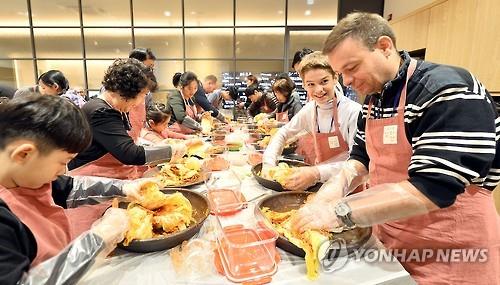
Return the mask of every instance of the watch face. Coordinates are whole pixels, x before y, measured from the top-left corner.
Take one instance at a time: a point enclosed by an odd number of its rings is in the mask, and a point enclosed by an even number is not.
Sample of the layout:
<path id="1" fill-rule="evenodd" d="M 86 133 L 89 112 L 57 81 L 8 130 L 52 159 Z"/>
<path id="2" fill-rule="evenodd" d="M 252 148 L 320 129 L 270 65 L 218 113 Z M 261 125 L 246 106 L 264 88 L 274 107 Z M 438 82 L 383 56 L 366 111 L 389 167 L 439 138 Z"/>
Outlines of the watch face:
<path id="1" fill-rule="evenodd" d="M 344 203 L 338 203 L 335 210 L 337 215 L 340 216 L 345 216 L 349 214 L 350 208 Z"/>

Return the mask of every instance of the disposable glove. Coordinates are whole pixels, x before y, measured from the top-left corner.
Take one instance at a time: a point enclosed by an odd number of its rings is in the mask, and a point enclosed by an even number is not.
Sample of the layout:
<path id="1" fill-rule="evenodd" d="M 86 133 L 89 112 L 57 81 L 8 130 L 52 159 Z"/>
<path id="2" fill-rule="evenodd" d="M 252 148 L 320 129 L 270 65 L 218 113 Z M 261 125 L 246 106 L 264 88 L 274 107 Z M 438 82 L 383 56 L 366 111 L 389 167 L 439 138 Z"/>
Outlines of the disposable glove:
<path id="1" fill-rule="evenodd" d="M 324 202 L 326 203 L 337 200 L 347 195 L 368 179 L 368 172 L 364 166 L 364 165 L 357 161 L 353 160 L 350 160 L 345 162 L 339 172 L 322 185 L 322 186 L 315 195 L 311 195 L 308 199 L 312 202 Z"/>
<path id="2" fill-rule="evenodd" d="M 285 180 L 283 186 L 286 189 L 294 191 L 303 191 L 314 185 L 319 182 L 320 178 L 320 174 L 317 167 L 312 166 L 310 167 L 302 167 L 298 168 L 295 172 L 286 179 Z"/>
<path id="3" fill-rule="evenodd" d="M 105 244 L 105 248 L 101 254 L 106 256 L 113 251 L 117 244 L 124 239 L 125 235 L 129 228 L 129 219 L 126 210 L 118 208 L 111 208 L 106 211 L 104 215 L 92 225 L 91 230 L 93 233 L 99 236 L 103 239 Z"/>
<path id="4" fill-rule="evenodd" d="M 178 144 L 171 144 L 172 152 L 171 158 L 170 161 L 174 163 L 183 157 L 187 152 L 187 148 L 185 144 L 180 144 L 180 143 Z"/>
<path id="5" fill-rule="evenodd" d="M 335 204 L 333 203 L 323 203 L 319 202 L 317 203 L 308 203 L 301 207 L 296 214 L 292 221 L 292 230 L 298 232 L 303 232 L 309 229 L 322 230 L 333 232 L 342 232 L 342 224 L 337 217 L 334 210 Z"/>

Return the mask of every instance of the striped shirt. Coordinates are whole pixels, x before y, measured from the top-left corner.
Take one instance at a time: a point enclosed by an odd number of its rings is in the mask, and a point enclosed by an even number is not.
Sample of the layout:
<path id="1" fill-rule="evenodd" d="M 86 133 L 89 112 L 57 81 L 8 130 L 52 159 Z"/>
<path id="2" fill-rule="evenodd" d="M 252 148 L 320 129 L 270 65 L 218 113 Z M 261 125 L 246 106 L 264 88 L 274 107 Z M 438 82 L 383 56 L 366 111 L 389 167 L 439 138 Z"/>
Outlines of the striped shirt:
<path id="1" fill-rule="evenodd" d="M 417 68 L 408 83 L 404 116 L 406 136 L 414 150 L 408 167 L 409 181 L 411 183 L 438 206 L 445 207 L 452 205 L 459 194 L 464 192 L 465 185 L 475 184 L 492 191 L 500 180 L 500 147 L 499 141 L 500 133 L 500 121 L 491 97 L 483 85 L 469 72 L 461 68 L 418 61 Z M 368 168 L 369 160 L 365 145 L 365 125 L 369 100 L 373 97 L 372 117 L 377 118 L 392 117 L 396 115 L 400 91 L 405 80 L 410 58 L 407 52 L 400 52 L 404 61 L 395 79 L 385 84 L 382 93 L 367 96 L 363 106 L 363 111 L 358 120 L 358 127 L 353 148 L 351 152 L 351 158 L 360 161 Z"/>

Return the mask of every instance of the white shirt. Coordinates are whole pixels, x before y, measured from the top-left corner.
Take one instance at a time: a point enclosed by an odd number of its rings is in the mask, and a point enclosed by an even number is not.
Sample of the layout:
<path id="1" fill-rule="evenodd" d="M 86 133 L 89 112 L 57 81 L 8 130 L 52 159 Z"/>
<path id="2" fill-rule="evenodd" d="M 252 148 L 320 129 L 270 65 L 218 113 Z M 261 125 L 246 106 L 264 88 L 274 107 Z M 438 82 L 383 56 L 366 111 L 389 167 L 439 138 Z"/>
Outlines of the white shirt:
<path id="1" fill-rule="evenodd" d="M 284 126 L 273 136 L 263 155 L 263 163 L 272 165 L 276 165 L 279 156 L 282 152 L 284 146 L 287 140 L 305 131 L 310 134 L 317 131 L 313 120 L 316 110 L 318 114 L 317 119 L 320 133 L 327 133 L 335 131 L 335 125 L 331 123 L 333 122 L 333 103 L 328 103 L 324 105 L 317 105 L 316 102 L 311 100 Z M 347 143 L 350 151 L 354 142 L 354 138 L 357 128 L 357 122 L 358 116 L 362 108 L 360 104 L 349 99 L 344 96 L 342 91 L 336 89 L 337 103 L 339 125 L 342 136 Z M 320 180 L 324 182 L 337 172 L 343 161 L 327 161 L 317 165 L 320 175 Z M 344 159 L 348 159 L 347 155 Z"/>

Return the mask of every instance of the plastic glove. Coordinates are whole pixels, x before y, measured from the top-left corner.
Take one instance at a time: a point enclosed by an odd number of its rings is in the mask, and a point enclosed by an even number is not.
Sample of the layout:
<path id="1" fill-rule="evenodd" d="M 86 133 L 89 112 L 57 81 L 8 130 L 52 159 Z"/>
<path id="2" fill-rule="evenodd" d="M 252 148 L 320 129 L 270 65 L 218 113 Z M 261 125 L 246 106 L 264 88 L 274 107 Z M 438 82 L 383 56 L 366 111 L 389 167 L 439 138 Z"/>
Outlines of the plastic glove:
<path id="1" fill-rule="evenodd" d="M 185 135 L 185 139 L 187 140 L 200 138 L 196 135 Z"/>
<path id="2" fill-rule="evenodd" d="M 172 154 L 171 157 L 170 162 L 174 162 L 174 163 L 183 157 L 187 152 L 187 148 L 185 144 L 172 144 L 171 146 L 172 150 Z"/>
<path id="3" fill-rule="evenodd" d="M 199 145 L 203 144 L 203 142 L 198 136 L 194 136 L 194 138 L 191 138 L 185 141 L 186 148 L 187 146 L 188 148 L 192 146 Z"/>
<path id="4" fill-rule="evenodd" d="M 300 208 L 296 214 L 292 219 L 292 230 L 296 232 L 303 232 L 308 229 L 325 230 L 331 232 L 338 232 L 342 231 L 342 224 L 336 216 L 334 208 L 336 203 L 307 203 Z"/>
<path id="5" fill-rule="evenodd" d="M 262 165 L 261 172 L 261 177 L 268 179 L 271 179 L 270 173 L 270 169 L 275 166 L 267 163 L 263 163 Z"/>
<path id="6" fill-rule="evenodd" d="M 325 203 L 337 200 L 346 196 L 368 179 L 368 172 L 362 163 L 355 160 L 350 160 L 345 162 L 339 172 L 324 183 L 317 193 L 308 197 L 308 201 L 314 202 L 323 202 Z"/>
<path id="7" fill-rule="evenodd" d="M 127 182 L 124 183 L 122 187 L 122 191 L 124 195 L 132 200 L 140 200 L 141 196 L 141 188 L 147 183 L 153 182 L 154 183 L 158 183 L 157 179 L 151 178 L 144 178 L 142 179 L 138 179 Z"/>
<path id="8" fill-rule="evenodd" d="M 403 219 L 427 213 L 440 208 L 430 200 L 408 181 L 404 181 L 399 183 L 387 183 L 374 186 L 363 191 L 341 199 L 350 206 L 352 214 L 351 218 L 356 225 L 360 227 L 366 227 L 391 221 Z"/>
<path id="9" fill-rule="evenodd" d="M 104 215 L 92 225 L 91 230 L 93 233 L 99 236 L 103 239 L 105 244 L 105 248 L 102 252 L 103 255 L 106 256 L 116 248 L 116 244 L 124 239 L 125 235 L 129 228 L 129 219 L 126 210 L 118 208 L 111 208 L 106 211 Z"/>
<path id="10" fill-rule="evenodd" d="M 301 167 L 294 172 L 293 174 L 286 178 L 283 184 L 284 188 L 289 190 L 296 191 L 303 191 L 316 184 L 320 179 L 320 174 L 317 167 L 312 166 L 310 167 Z"/>

